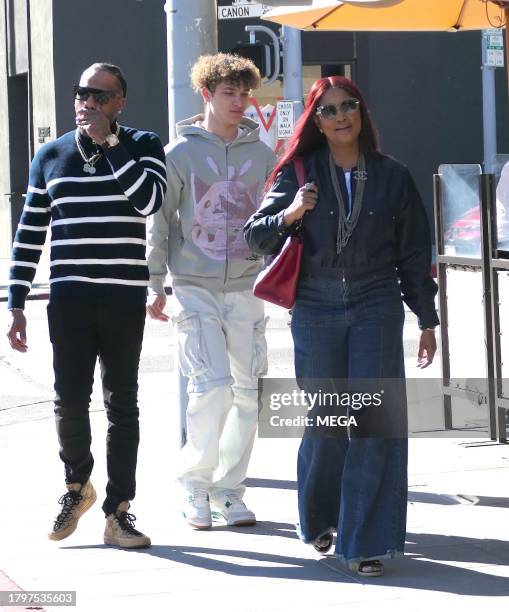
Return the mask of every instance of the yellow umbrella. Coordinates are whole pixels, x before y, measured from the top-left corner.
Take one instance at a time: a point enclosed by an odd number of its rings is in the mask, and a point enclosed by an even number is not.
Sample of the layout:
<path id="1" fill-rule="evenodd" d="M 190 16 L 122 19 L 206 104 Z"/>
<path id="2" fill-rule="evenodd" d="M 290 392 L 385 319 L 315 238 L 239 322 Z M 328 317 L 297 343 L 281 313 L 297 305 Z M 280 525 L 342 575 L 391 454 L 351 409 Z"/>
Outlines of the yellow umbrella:
<path id="1" fill-rule="evenodd" d="M 509 15 L 509 0 L 344 0 L 315 0 L 307 6 L 286 6 L 273 9 L 266 13 L 263 18 L 274 22 L 304 30 L 378 31 L 444 31 L 489 29 L 504 26 L 506 19 L 504 12 Z"/>

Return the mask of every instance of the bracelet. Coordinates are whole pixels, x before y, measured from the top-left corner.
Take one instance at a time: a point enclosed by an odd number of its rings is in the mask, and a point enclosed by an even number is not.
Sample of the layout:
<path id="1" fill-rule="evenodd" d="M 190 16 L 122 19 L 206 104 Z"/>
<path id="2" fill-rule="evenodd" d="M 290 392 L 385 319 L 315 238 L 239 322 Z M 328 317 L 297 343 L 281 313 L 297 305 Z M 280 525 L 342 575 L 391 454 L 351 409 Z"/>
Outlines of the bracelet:
<path id="1" fill-rule="evenodd" d="M 11 307 L 13 308 L 8 308 L 8 310 L 12 312 L 13 311 L 19 311 L 23 312 L 24 309 L 23 308 L 15 307 Z"/>
<path id="2" fill-rule="evenodd" d="M 435 332 L 435 328 L 433 327 L 431 328 L 425 328 L 421 330 L 423 331 L 430 331 Z"/>

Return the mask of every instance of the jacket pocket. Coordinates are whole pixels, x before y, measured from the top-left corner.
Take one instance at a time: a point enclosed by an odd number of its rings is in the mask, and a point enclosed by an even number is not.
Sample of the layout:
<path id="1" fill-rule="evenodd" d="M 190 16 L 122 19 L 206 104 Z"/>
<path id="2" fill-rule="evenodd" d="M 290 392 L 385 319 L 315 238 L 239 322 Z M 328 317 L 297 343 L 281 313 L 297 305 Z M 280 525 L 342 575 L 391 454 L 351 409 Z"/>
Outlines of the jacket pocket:
<path id="1" fill-rule="evenodd" d="M 176 329 L 179 348 L 180 362 L 180 366 L 184 375 L 189 378 L 194 378 L 205 374 L 209 368 L 210 362 L 199 316 L 197 312 L 183 312 L 172 318 L 173 323 Z"/>
<path id="2" fill-rule="evenodd" d="M 256 322 L 255 321 L 253 332 L 253 348 L 252 371 L 252 377 L 260 377 L 265 375 L 268 369 L 267 346 L 265 335 L 266 327 L 269 317 L 267 317 Z"/>

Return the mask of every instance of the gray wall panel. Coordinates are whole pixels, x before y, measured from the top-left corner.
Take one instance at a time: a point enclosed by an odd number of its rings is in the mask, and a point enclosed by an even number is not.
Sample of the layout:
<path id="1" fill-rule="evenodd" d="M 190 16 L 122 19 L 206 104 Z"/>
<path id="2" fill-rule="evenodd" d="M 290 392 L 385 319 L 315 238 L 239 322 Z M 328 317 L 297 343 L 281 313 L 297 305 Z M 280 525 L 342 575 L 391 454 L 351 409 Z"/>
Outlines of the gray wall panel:
<path id="1" fill-rule="evenodd" d="M 164 144 L 168 141 L 166 37 L 166 17 L 163 0 L 88 0 L 86 4 L 78 0 L 54 0 L 54 40 L 57 130 L 59 135 L 74 128 L 72 85 L 77 82 L 84 68 L 97 61 L 106 61 L 119 65 L 125 73 L 128 84 L 128 104 L 122 116 L 122 123 L 141 129 L 153 130 L 160 135 Z"/>
<path id="2" fill-rule="evenodd" d="M 5 68 L 7 64 L 6 18 L 4 2 L 0 2 L 0 65 L 2 68 L 0 70 L 0 270 L 4 270 L 1 260 L 5 260 L 9 257 L 11 241 L 11 227 L 10 198 L 7 194 L 11 191 L 9 168 L 9 113 L 7 87 L 7 72 Z"/>
<path id="3" fill-rule="evenodd" d="M 358 58 L 357 79 L 366 94 L 376 124 L 379 129 L 383 151 L 399 159 L 408 165 L 416 180 L 431 218 L 433 213 L 432 175 L 441 163 L 482 163 L 483 157 L 481 51 L 480 32 L 463 32 L 459 33 L 377 33 L 358 35 Z M 507 104 L 507 91 L 500 83 L 504 70 L 498 77 L 497 101 L 499 118 L 499 151 L 507 149 Z"/>
<path id="4" fill-rule="evenodd" d="M 8 34 L 8 69 L 11 76 L 27 73 L 29 65 L 28 40 L 27 1 L 28 0 L 7 0 L 8 24 L 7 32 Z"/>

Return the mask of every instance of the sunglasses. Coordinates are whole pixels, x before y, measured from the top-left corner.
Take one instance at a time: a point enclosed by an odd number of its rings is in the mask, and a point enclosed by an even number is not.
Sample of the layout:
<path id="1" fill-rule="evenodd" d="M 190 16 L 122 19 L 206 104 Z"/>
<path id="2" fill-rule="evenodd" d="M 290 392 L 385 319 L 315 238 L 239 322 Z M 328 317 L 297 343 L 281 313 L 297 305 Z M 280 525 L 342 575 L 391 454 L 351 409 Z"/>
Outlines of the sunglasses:
<path id="1" fill-rule="evenodd" d="M 101 105 L 106 104 L 113 99 L 118 95 L 116 92 L 87 87 L 83 87 L 78 85 L 74 85 L 73 90 L 75 99 L 81 101 L 87 101 L 90 95 L 92 95 L 97 103 Z"/>
<path id="2" fill-rule="evenodd" d="M 360 101 L 355 98 L 351 98 L 342 101 L 339 105 L 330 104 L 318 106 L 317 109 L 317 113 L 321 118 L 326 120 L 335 118 L 337 116 L 338 112 L 342 114 L 351 114 L 359 110 L 360 106 Z"/>

